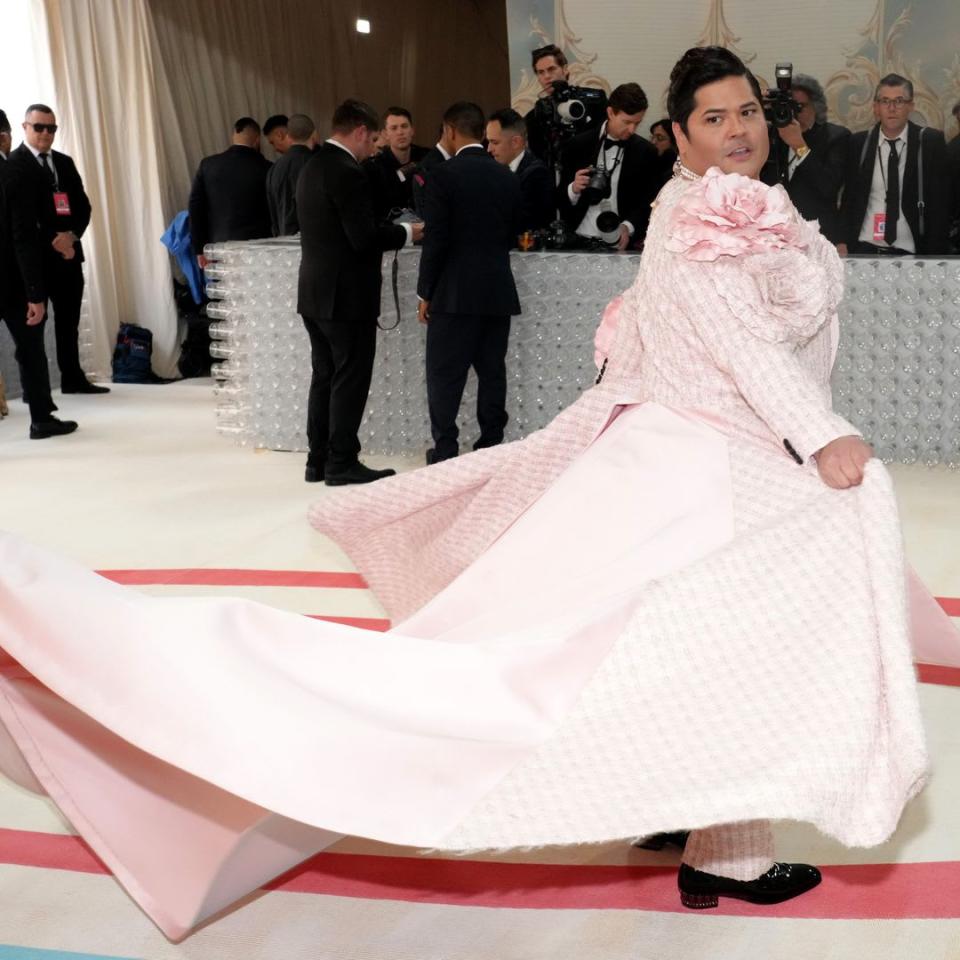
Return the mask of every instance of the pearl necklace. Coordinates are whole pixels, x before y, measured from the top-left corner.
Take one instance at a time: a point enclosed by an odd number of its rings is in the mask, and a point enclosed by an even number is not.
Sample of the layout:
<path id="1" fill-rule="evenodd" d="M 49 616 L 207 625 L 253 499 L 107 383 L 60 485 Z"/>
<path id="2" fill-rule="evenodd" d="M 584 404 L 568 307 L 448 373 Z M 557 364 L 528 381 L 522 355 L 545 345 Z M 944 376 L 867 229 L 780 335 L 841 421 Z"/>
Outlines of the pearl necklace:
<path id="1" fill-rule="evenodd" d="M 680 159 L 678 159 L 673 166 L 673 176 L 692 181 L 698 181 L 702 179 L 701 175 L 697 174 L 685 167 Z"/>

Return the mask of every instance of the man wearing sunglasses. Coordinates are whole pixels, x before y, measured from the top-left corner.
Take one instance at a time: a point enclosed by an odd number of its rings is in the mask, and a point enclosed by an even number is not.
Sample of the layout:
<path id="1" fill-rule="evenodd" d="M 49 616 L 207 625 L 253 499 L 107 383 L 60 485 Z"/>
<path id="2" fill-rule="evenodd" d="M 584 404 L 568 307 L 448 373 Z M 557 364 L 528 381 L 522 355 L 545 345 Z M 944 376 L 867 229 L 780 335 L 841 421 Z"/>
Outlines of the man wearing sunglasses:
<path id="1" fill-rule="evenodd" d="M 57 363 L 60 370 L 62 393 L 106 394 L 110 389 L 90 383 L 81 367 L 79 357 L 79 324 L 84 285 L 82 265 L 84 257 L 80 239 L 90 222 L 91 208 L 79 173 L 71 157 L 52 149 L 58 126 L 52 109 L 44 104 L 34 104 L 27 108 L 23 124 L 24 142 L 10 154 L 9 161 L 27 190 L 34 207 L 43 245 L 43 278 L 55 325 Z"/>
<path id="2" fill-rule="evenodd" d="M 77 429 L 76 422 L 59 420 L 52 414 L 56 408 L 51 397 L 48 365 L 44 345 L 44 293 L 42 273 L 42 250 L 32 203 L 12 165 L 4 159 L 0 161 L 0 321 L 5 322 L 15 345 L 24 393 L 29 405 L 31 423 L 29 436 L 33 439 L 43 439 L 70 433 Z M 0 126 L 6 118 L 0 110 Z"/>

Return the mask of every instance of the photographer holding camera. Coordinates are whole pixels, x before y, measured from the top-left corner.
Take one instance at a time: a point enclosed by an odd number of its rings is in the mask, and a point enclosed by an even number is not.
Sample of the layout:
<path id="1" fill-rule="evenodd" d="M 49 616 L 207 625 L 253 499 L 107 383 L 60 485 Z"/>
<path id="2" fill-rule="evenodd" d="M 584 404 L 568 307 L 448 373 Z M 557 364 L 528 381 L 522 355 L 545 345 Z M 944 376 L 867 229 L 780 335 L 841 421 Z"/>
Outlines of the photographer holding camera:
<path id="1" fill-rule="evenodd" d="M 563 221 L 587 244 L 607 244 L 621 250 L 644 238 L 650 215 L 650 206 L 665 180 L 656 149 L 636 132 L 648 108 L 647 96 L 637 83 L 626 83 L 612 90 L 606 112 L 606 121 L 599 131 L 590 130 L 573 138 L 564 149 L 558 201 Z"/>
<path id="2" fill-rule="evenodd" d="M 827 105 L 823 88 L 815 78 L 801 74 L 792 77 L 792 64 L 777 64 L 778 92 L 770 91 L 766 101 L 771 141 L 770 157 L 761 172 L 761 180 L 769 185 L 782 184 L 805 220 L 818 220 L 822 234 L 835 243 L 839 241 L 838 198 L 843 178 L 844 165 L 851 132 L 840 125 L 827 122 Z"/>
<path id="3" fill-rule="evenodd" d="M 528 149 L 551 169 L 555 167 L 561 145 L 575 134 L 597 128 L 602 124 L 607 101 L 604 92 L 596 88 L 578 87 L 569 85 L 569 69 L 565 55 L 558 46 L 551 44 L 532 51 L 531 58 L 533 69 L 542 88 L 539 100 L 524 118 L 527 129 Z"/>

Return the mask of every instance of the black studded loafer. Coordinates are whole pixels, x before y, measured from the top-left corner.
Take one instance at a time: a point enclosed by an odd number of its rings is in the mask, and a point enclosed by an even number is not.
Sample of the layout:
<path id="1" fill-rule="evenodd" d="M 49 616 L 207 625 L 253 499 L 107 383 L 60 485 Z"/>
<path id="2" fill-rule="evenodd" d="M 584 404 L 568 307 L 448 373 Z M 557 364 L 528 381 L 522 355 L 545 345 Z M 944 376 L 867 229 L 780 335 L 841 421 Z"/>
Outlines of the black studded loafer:
<path id="1" fill-rule="evenodd" d="M 822 878 L 820 871 L 814 866 L 803 864 L 777 863 L 763 875 L 751 881 L 740 881 L 699 871 L 685 864 L 681 865 L 678 876 L 681 904 L 692 909 L 706 909 L 716 907 L 720 896 L 730 897 L 758 904 L 775 904 L 797 897 L 818 885 Z"/>

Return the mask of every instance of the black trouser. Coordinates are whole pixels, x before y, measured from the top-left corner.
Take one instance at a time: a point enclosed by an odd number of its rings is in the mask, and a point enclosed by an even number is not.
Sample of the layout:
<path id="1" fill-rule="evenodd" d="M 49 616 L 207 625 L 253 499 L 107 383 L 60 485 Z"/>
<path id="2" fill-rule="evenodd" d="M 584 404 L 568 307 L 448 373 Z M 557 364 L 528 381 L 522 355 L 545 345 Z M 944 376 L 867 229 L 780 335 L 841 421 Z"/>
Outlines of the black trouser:
<path id="1" fill-rule="evenodd" d="M 506 369 L 505 362 L 510 330 L 510 317 L 473 316 L 431 313 L 427 329 L 426 348 L 426 369 L 429 412 L 436 461 L 456 456 L 459 449 L 457 419 L 469 369 L 473 367 L 478 377 L 477 412 L 480 436 L 473 449 L 497 445 L 502 441 L 508 417 L 505 409 L 506 393 Z"/>
<path id="2" fill-rule="evenodd" d="M 31 327 L 26 322 L 27 303 L 25 299 L 13 297 L 0 300 L 0 319 L 6 322 L 15 346 L 15 358 L 19 366 L 23 391 L 28 403 L 32 423 L 48 421 L 55 408 L 51 396 L 48 362 L 44 344 L 44 332 L 46 321 Z"/>
<path id="3" fill-rule="evenodd" d="M 88 381 L 80 365 L 79 354 L 79 327 L 84 285 L 82 265 L 76 258 L 68 261 L 58 255 L 54 257 L 47 257 L 45 265 L 49 303 L 52 307 L 55 334 L 57 362 L 61 376 L 61 388 L 76 389 Z"/>
<path id="4" fill-rule="evenodd" d="M 355 464 L 361 447 L 358 435 L 370 387 L 376 347 L 377 324 L 375 318 L 341 320 L 309 318 L 304 315 L 303 320 L 311 341 L 312 376 L 308 402 L 307 427 L 309 446 L 308 465 L 319 467 L 325 463 L 328 473 L 335 473 Z"/>

